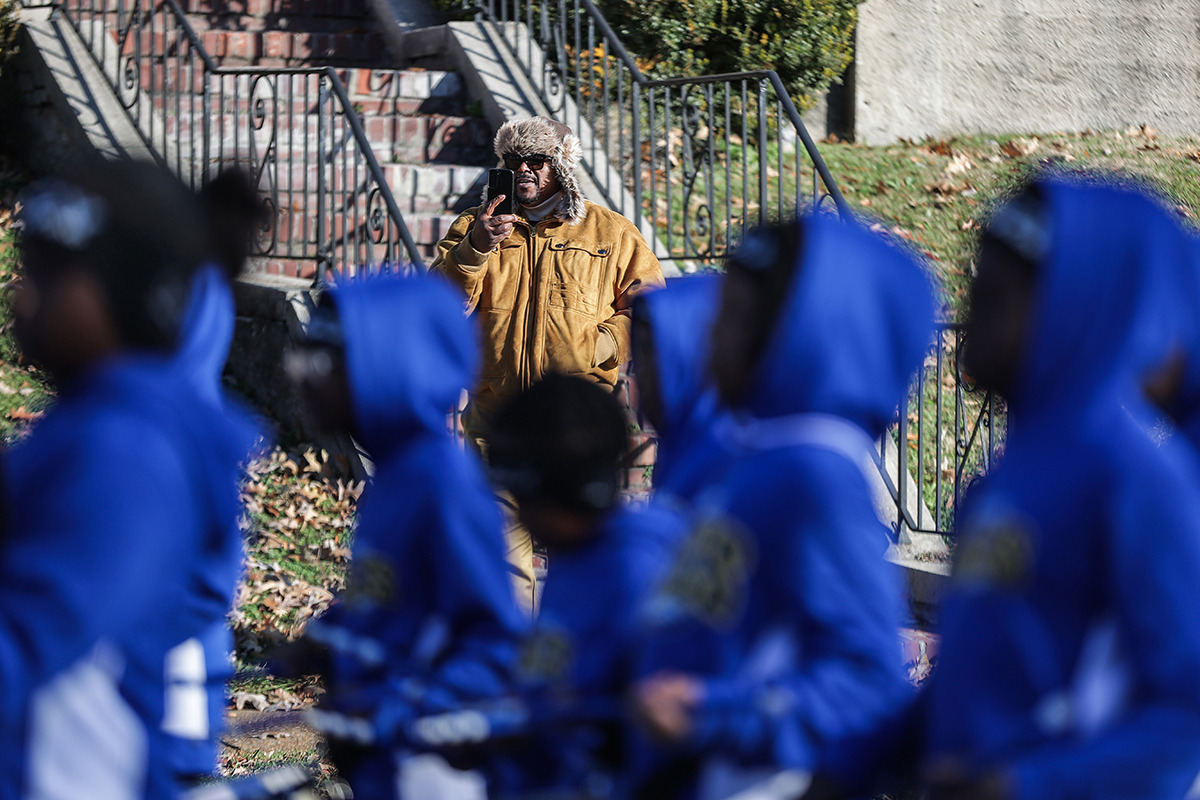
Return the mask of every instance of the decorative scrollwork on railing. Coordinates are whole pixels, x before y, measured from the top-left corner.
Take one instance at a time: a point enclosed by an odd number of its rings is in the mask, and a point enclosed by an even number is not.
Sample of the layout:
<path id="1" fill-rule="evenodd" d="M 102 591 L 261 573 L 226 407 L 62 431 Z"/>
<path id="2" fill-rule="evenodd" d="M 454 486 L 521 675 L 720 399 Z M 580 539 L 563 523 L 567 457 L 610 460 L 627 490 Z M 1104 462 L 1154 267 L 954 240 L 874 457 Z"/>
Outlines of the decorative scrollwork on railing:
<path id="1" fill-rule="evenodd" d="M 383 244 L 391 245 L 394 241 L 395 237 L 381 189 L 378 185 L 372 184 L 367 197 L 366 212 L 367 229 L 369 241 L 376 245 Z M 393 254 L 388 252 L 382 260 L 390 260 Z"/>
<path id="2" fill-rule="evenodd" d="M 370 69 L 367 74 L 367 84 L 371 96 L 381 98 L 396 98 L 400 96 L 399 77 L 388 70 L 382 70 Z"/>
<path id="3" fill-rule="evenodd" d="M 136 0 L 123 21 L 118 13 L 118 28 L 116 35 L 118 58 L 116 85 L 118 96 L 124 108 L 132 110 L 140 98 L 142 61 L 141 46 L 141 30 L 144 23 L 141 0 Z"/>
<path id="4" fill-rule="evenodd" d="M 342 80 L 332 67 L 259 69 L 216 65 L 177 0 L 109 0 L 99 3 L 81 0 L 56 6 L 104 69 L 105 77 L 153 153 L 191 185 L 201 184 L 216 170 L 235 164 L 249 172 L 264 197 L 265 221 L 256 231 L 252 252 L 279 260 L 269 267 L 307 276 L 314 260 L 319 273 L 338 263 L 357 263 L 365 269 L 374 269 L 373 255 L 386 248 L 389 260 L 421 263 L 421 254 L 386 183 L 386 178 Z M 396 79 L 394 74 L 372 72 L 368 82 L 376 88 Z M 402 90 L 394 83 L 384 91 L 394 98 Z M 358 216 L 365 204 L 371 208 L 369 222 Z M 355 262 L 354 257 L 365 252 L 367 260 Z M 375 241 L 367 241 L 368 226 Z"/>
<path id="5" fill-rule="evenodd" d="M 131 109 L 137 104 L 140 94 L 140 66 L 135 55 L 123 55 L 121 59 L 119 84 L 120 86 L 119 97 L 124 108 Z"/>
<path id="6" fill-rule="evenodd" d="M 254 75 L 251 85 L 249 113 L 247 117 L 250 167 L 269 213 L 265 215 L 266 221 L 255 242 L 255 252 L 259 254 L 274 252 L 278 245 L 282 213 L 289 215 L 287 228 L 289 236 L 294 235 L 292 229 L 295 224 L 294 213 L 280 203 L 278 175 L 278 105 L 277 101 L 279 76 L 270 74 Z"/>
<path id="7" fill-rule="evenodd" d="M 565 106 L 567 96 L 568 54 L 560 24 L 550 24 L 545 4 L 542 9 L 542 23 L 539 42 L 543 53 L 547 54 L 543 62 L 542 85 L 543 99 L 551 113 L 560 113 Z"/>
<path id="8" fill-rule="evenodd" d="M 255 255 L 267 255 L 273 252 L 278 238 L 279 218 L 279 210 L 276 191 L 268 191 L 262 201 L 263 212 L 255 228 L 252 250 Z"/>
<path id="9" fill-rule="evenodd" d="M 268 144 L 274 141 L 277 118 L 277 108 L 276 104 L 278 89 L 277 85 L 278 77 L 270 74 L 261 74 L 254 76 L 251 88 L 251 97 L 249 121 L 252 131 L 261 135 L 257 137 L 262 142 L 261 134 L 265 134 Z M 267 127 L 269 121 L 271 126 Z"/>
<path id="10" fill-rule="evenodd" d="M 368 240 L 373 246 L 369 255 L 372 262 L 380 264 L 381 268 L 396 272 L 410 273 L 414 267 L 411 257 L 406 256 L 393 219 L 389 213 L 382 187 L 373 184 L 368 195 L 366 220 Z"/>

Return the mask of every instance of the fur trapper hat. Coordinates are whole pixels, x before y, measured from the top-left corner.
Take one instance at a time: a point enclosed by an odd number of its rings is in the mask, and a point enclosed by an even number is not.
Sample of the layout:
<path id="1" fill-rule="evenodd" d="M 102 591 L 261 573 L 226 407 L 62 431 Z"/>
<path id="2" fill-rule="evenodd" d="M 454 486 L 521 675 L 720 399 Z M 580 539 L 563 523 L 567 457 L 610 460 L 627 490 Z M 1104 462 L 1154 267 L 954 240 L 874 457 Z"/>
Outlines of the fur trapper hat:
<path id="1" fill-rule="evenodd" d="M 523 156 L 536 155 L 547 155 L 552 157 L 552 167 L 562 187 L 562 198 L 553 213 L 559 218 L 571 224 L 580 223 L 586 214 L 585 199 L 576 179 L 574 172 L 582 156 L 581 140 L 565 125 L 543 116 L 508 121 L 500 127 L 494 139 L 494 152 L 501 160 L 506 153 Z"/>

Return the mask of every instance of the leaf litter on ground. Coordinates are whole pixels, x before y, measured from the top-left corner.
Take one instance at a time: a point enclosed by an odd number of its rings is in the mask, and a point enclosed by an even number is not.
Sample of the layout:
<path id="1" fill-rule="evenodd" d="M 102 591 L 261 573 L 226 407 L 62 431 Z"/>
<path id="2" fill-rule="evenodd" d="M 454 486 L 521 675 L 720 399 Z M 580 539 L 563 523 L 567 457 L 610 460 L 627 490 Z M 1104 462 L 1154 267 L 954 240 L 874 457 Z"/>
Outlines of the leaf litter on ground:
<path id="1" fill-rule="evenodd" d="M 326 451 L 303 445 L 291 449 L 277 448 L 252 460 L 246 467 L 242 488 L 243 522 L 247 545 L 244 577 L 237 590 L 231 618 L 239 663 L 252 663 L 268 655 L 277 644 L 300 636 L 309 621 L 327 611 L 344 584 L 350 553 L 356 503 L 365 484 L 341 473 Z"/>

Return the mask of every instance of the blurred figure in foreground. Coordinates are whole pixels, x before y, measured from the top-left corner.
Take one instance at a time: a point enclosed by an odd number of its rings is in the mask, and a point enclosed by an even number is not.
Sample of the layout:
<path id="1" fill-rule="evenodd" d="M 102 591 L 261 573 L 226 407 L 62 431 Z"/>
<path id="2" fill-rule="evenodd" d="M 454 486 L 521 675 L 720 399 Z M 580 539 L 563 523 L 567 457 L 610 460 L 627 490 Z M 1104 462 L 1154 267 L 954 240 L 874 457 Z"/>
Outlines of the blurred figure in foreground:
<path id="1" fill-rule="evenodd" d="M 186 611 L 197 563 L 235 529 L 237 509 L 236 467 L 253 442 L 253 428 L 234 413 L 198 396 L 188 375 L 173 362 L 192 278 L 211 247 L 201 206 L 177 180 L 155 166 L 130 162 L 100 162 L 72 177 L 42 181 L 29 189 L 20 215 L 24 276 L 14 295 L 15 332 L 26 355 L 54 375 L 60 398 L 26 440 L 12 450 L 3 485 L 10 525 L 0 566 L 0 670 L 6 686 L 0 706 L 0 796 L 74 799 L 78 797 L 169 798 L 179 790 L 162 727 L 172 708 L 167 675 L 178 645 L 203 631 L 197 617 Z"/>
<path id="2" fill-rule="evenodd" d="M 351 432 L 367 449 L 377 464 L 375 479 L 361 503 L 345 600 L 308 628 L 308 638 L 329 647 L 327 712 L 317 717 L 334 741 L 334 761 L 358 797 L 381 798 L 407 796 L 399 786 L 422 779 L 451 785 L 449 791 L 479 794 L 483 790 L 428 758 L 400 760 L 407 752 L 406 730 L 413 720 L 502 694 L 510 687 L 518 640 L 527 625 L 517 607 L 507 574 L 499 510 L 477 460 L 456 445 L 446 428 L 446 414 L 478 368 L 477 344 L 455 289 L 436 278 L 383 276 L 349 281 L 324 294 L 308 328 L 306 343 L 288 355 L 288 369 L 314 421 L 331 433 Z"/>
<path id="3" fill-rule="evenodd" d="M 964 367 L 979 385 L 1005 395 L 1011 413 L 1005 458 L 967 497 L 961 512 L 952 588 L 941 607 L 942 650 L 925 699 L 922 770 L 931 798 L 1181 798 L 1200 770 L 1200 621 L 1194 609 L 1200 578 L 1200 514 L 1192 456 L 1178 440 L 1155 446 L 1145 433 L 1150 413 L 1139 392 L 1142 369 L 1163 359 L 1168 342 L 1156 317 L 1166 299 L 1163 280 L 1183 251 L 1181 233 L 1161 208 L 1136 191 L 1044 177 L 1000 210 L 984 232 L 970 304 Z"/>
<path id="4" fill-rule="evenodd" d="M 265 213 L 249 175 L 239 169 L 225 169 L 200 192 L 200 201 L 211 235 L 208 258 L 194 276 L 177 356 L 180 365 L 194 376 L 197 389 L 221 402 L 221 378 L 234 335 L 235 311 L 233 284 L 243 270 L 255 229 Z"/>
<path id="5" fill-rule="evenodd" d="M 1149 373 L 1145 382 L 1146 395 L 1170 418 L 1176 428 L 1188 438 L 1195 449 L 1200 450 L 1200 311 L 1200 237 L 1193 231 L 1186 238 L 1187 254 L 1171 259 L 1169 264 L 1176 280 L 1155 310 L 1161 324 L 1169 327 L 1169 332 L 1175 344 L 1165 361 Z M 1177 239 L 1167 239 L 1164 244 L 1178 246 Z"/>
<path id="6" fill-rule="evenodd" d="M 623 698 L 632 678 L 640 625 L 639 612 L 650 590 L 657 584 L 685 530 L 683 518 L 655 507 L 636 509 L 619 505 L 620 463 L 629 446 L 625 415 L 614 397 L 590 381 L 574 376 L 550 375 L 500 408 L 492 425 L 490 458 L 493 477 L 517 499 L 521 521 L 540 545 L 546 547 L 554 561 L 535 628 L 522 650 L 517 680 L 532 711 L 545 719 L 512 757 L 510 771 L 499 773 L 492 795 L 556 792 L 555 797 L 623 797 L 627 727 Z"/>
<path id="7" fill-rule="evenodd" d="M 632 340 L 641 410 L 657 432 L 657 458 L 654 469 L 655 502 L 690 504 L 703 487 L 714 482 L 729 458 L 715 435 L 719 418 L 726 413 L 719 404 L 709 371 L 713 327 L 720 298 L 721 280 L 718 276 L 698 276 L 673 280 L 663 289 L 646 292 L 634 300 Z"/>
<path id="8" fill-rule="evenodd" d="M 933 301 L 928 281 L 912 258 L 853 223 L 812 216 L 750 233 L 729 262 L 713 343 L 713 374 L 721 398 L 739 418 L 721 431 L 735 455 L 722 482 L 697 498 L 695 526 L 654 605 L 662 633 L 651 638 L 645 668 L 656 670 L 638 685 L 634 702 L 647 728 L 676 751 L 670 768 L 638 777 L 640 797 L 722 797 L 755 787 L 785 796 L 801 796 L 830 742 L 869 728 L 908 695 L 897 658 L 901 600 L 898 578 L 883 558 L 889 535 L 875 515 L 866 474 L 873 439 L 883 433 L 932 336 Z M 683 637 L 674 630 L 700 624 L 708 635 Z"/>
<path id="9" fill-rule="evenodd" d="M 228 506 L 221 516 L 232 523 L 222 536 L 212 536 L 201 557 L 192 562 L 195 579 L 190 583 L 186 607 L 180 613 L 193 618 L 188 626 L 203 631 L 172 648 L 166 663 L 167 707 L 162 721 L 168 749 L 167 757 L 182 786 L 210 780 L 217 768 L 220 735 L 225 729 L 228 681 L 233 677 L 233 637 L 227 617 L 244 563 L 244 538 L 237 522 L 241 512 L 240 498 L 235 494 L 222 497 Z M 234 334 L 235 310 L 233 284 L 244 265 L 253 231 L 263 212 L 248 174 L 232 168 L 221 173 L 200 192 L 199 200 L 211 233 L 207 260 L 192 279 L 188 305 L 174 362 L 184 372 L 198 398 L 220 408 L 235 408 L 222 393 L 221 378 Z M 229 485 L 237 484 L 239 465 L 230 463 Z M 246 430 L 247 441 L 256 438 L 253 430 Z"/>

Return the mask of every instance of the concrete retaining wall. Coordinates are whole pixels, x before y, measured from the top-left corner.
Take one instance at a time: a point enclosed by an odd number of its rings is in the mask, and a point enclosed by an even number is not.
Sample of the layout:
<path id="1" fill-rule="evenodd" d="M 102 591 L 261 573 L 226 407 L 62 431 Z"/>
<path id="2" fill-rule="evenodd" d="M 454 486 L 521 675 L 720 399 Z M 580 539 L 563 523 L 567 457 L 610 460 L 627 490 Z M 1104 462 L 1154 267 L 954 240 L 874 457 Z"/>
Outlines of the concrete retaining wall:
<path id="1" fill-rule="evenodd" d="M 1200 133 L 1200 0 L 867 0 L 860 8 L 852 97 L 854 138 L 869 144 L 969 132 L 990 133 L 1123 128 L 1146 123 L 1168 134 Z"/>

